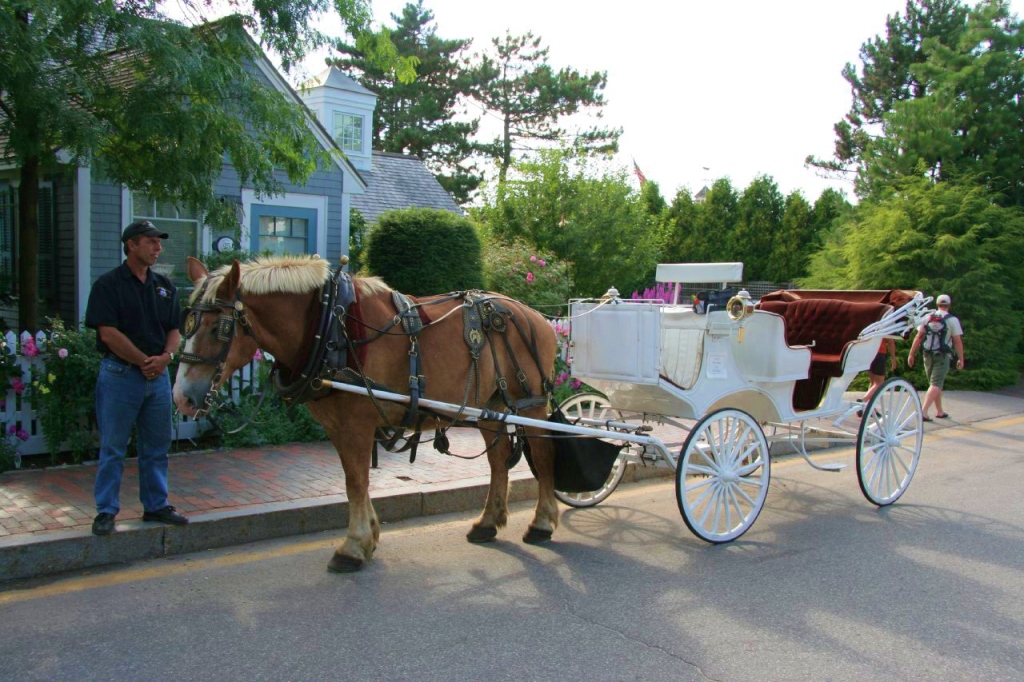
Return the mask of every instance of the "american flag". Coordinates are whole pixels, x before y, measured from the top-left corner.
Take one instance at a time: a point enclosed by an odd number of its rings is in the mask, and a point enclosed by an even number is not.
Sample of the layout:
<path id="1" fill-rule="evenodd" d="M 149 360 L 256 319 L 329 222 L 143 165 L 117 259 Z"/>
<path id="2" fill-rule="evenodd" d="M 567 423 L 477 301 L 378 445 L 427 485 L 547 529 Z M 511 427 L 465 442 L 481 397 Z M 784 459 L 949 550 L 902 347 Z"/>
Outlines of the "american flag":
<path id="1" fill-rule="evenodd" d="M 639 180 L 641 187 L 645 184 L 646 180 L 645 176 L 639 168 L 634 159 L 633 163 L 634 167 L 634 171 Z"/>

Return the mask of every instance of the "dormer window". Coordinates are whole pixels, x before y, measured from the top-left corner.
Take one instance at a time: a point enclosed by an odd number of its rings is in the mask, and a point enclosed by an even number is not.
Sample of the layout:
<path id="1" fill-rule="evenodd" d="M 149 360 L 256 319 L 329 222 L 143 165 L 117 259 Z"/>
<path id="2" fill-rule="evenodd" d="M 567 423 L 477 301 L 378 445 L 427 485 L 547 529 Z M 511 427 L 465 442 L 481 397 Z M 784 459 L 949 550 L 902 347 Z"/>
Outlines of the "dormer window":
<path id="1" fill-rule="evenodd" d="M 334 112 L 334 126 L 333 135 L 335 140 L 344 151 L 363 152 L 363 117 L 346 113 Z"/>

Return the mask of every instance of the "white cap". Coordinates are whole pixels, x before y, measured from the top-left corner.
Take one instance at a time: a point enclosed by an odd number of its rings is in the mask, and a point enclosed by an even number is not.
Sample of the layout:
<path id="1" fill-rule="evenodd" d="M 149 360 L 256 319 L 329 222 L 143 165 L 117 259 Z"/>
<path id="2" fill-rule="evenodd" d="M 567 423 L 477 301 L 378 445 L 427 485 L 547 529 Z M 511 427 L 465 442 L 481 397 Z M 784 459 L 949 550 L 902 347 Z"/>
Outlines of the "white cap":
<path id="1" fill-rule="evenodd" d="M 948 306 L 951 302 L 950 296 L 946 294 L 942 294 L 937 297 L 936 301 L 936 305 L 944 305 Z"/>

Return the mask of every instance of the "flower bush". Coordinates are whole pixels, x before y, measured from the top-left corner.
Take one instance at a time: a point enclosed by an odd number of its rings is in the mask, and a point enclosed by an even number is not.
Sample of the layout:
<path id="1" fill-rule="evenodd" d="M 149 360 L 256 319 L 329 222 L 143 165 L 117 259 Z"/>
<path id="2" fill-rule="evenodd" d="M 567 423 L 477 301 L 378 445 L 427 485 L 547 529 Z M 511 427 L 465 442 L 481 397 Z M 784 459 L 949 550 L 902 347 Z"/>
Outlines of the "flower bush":
<path id="1" fill-rule="evenodd" d="M 671 303 L 674 292 L 674 285 L 669 283 L 663 283 L 657 282 L 654 287 L 645 288 L 643 292 L 634 291 L 631 297 L 632 300 L 646 300 L 659 299 L 666 303 Z"/>
<path id="2" fill-rule="evenodd" d="M 95 385 L 100 359 L 96 346 L 95 332 L 87 328 L 67 330 L 60 319 L 49 319 L 48 323 L 51 331 L 50 339 L 41 350 L 34 342 L 23 344 L 22 353 L 30 357 L 38 356 L 40 361 L 32 370 L 32 378 L 27 391 L 29 401 L 35 411 L 53 462 L 65 442 L 76 463 L 81 462 L 96 447 L 95 414 Z"/>
<path id="3" fill-rule="evenodd" d="M 578 379 L 572 376 L 572 358 L 569 345 L 570 335 L 570 325 L 567 319 L 549 321 L 555 332 L 558 345 L 558 351 L 555 364 L 554 388 L 552 399 L 554 406 L 558 406 L 576 394 L 588 392 L 595 393 L 595 390 Z"/>
<path id="4" fill-rule="evenodd" d="M 515 299 L 549 314 L 553 314 L 565 308 L 572 291 L 572 283 L 568 265 L 549 254 L 539 252 L 520 240 L 508 243 L 488 238 L 484 243 L 483 261 L 487 288 Z"/>
<path id="5" fill-rule="evenodd" d="M 18 451 L 18 445 L 29 438 L 29 434 L 15 425 L 11 425 L 5 432 L 0 432 L 0 473 L 20 466 L 20 455 Z"/>

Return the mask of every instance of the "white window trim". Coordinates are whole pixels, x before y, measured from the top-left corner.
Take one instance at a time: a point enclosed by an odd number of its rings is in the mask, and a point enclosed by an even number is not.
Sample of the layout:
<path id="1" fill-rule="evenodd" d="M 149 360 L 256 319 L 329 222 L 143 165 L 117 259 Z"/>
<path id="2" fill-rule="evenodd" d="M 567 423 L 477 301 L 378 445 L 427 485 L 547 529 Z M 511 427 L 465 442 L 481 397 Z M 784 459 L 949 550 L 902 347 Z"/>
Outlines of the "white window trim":
<path id="1" fill-rule="evenodd" d="M 256 192 L 250 189 L 242 189 L 241 247 L 244 251 L 250 249 L 251 240 L 250 227 L 253 204 L 261 204 L 284 205 L 291 207 L 316 210 L 317 214 L 315 229 L 316 254 L 326 258 L 326 227 L 328 203 L 328 196 L 287 193 L 264 197 L 257 197 Z"/>

